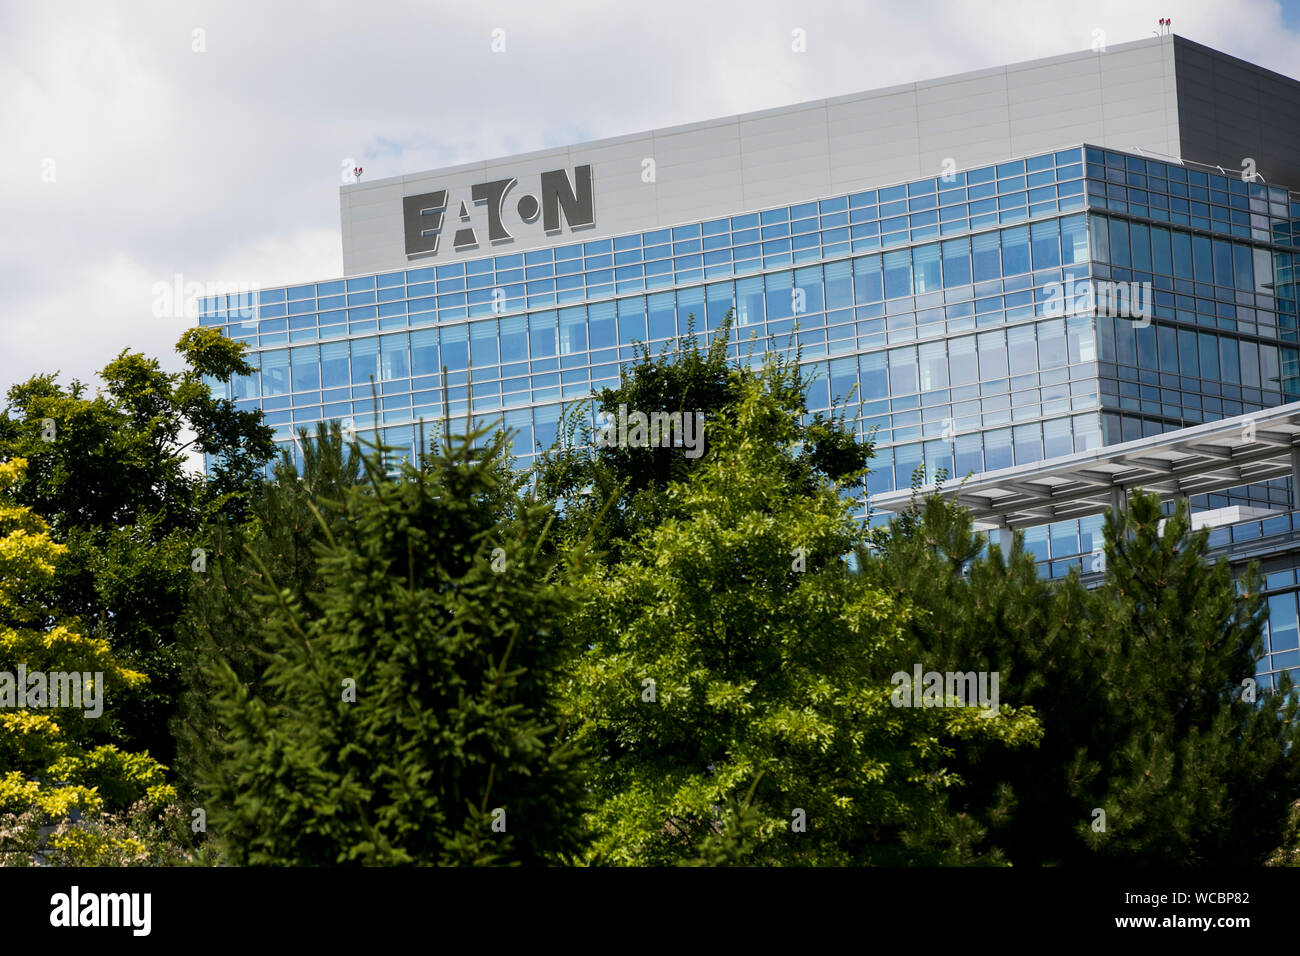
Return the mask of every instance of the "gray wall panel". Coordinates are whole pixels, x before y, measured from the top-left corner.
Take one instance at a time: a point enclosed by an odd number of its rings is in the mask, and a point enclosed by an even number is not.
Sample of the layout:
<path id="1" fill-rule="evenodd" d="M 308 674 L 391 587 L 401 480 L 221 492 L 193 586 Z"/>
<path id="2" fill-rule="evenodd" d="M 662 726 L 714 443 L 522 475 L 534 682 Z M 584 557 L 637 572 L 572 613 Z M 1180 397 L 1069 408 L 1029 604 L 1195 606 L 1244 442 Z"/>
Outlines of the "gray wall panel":
<path id="1" fill-rule="evenodd" d="M 726 215 L 939 174 L 948 158 L 961 170 L 1085 142 L 1177 154 L 1179 149 L 1178 110 L 1183 98 L 1173 83 L 1174 38 L 1165 37 L 1112 46 L 1105 53 L 1083 52 L 725 118 L 346 186 L 341 189 L 345 274 L 406 268 L 401 197 L 445 189 L 451 194 L 437 254 L 412 261 L 422 264 L 449 262 L 488 252 L 523 251 Z M 591 164 L 596 225 L 576 231 L 564 227 L 554 236 L 518 218 L 517 202 L 525 193 L 538 194 L 541 171 Z M 471 253 L 455 251 L 448 234 L 459 226 L 458 208 L 475 183 L 514 177 L 518 181 L 503 203 L 502 221 L 514 238 L 488 248 L 486 212 L 470 205 L 481 245 Z M 642 160 L 655 160 L 655 182 L 642 181 Z M 1223 98 L 1213 83 L 1197 95 Z"/>

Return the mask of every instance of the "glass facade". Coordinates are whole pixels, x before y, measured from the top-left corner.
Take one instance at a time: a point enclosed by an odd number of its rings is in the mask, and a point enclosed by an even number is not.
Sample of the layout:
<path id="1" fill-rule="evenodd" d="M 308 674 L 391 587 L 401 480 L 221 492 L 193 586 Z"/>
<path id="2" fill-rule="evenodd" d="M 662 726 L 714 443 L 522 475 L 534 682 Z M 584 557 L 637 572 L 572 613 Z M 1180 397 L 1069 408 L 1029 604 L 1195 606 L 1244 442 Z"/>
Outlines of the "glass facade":
<path id="1" fill-rule="evenodd" d="M 348 419 L 361 436 L 414 452 L 420 419 L 463 418 L 471 404 L 477 419 L 512 427 L 521 468 L 554 440 L 563 405 L 612 385 L 646 342 L 653 353 L 692 326 L 706 343 L 731 309 L 733 358 L 757 362 L 765 350 L 800 351 L 802 365 L 815 376 L 808 402 L 813 413 L 847 401 L 850 421 L 877 441 L 868 494 L 909 487 L 914 469 L 958 475 L 1022 465 L 1300 400 L 1295 264 L 1300 242 L 1300 197 L 1280 187 L 1084 145 L 955 174 L 596 241 L 202 300 L 200 321 L 252 346 L 254 374 L 208 385 L 244 408 L 262 408 L 280 443 L 291 446 L 293 429 L 325 419 Z M 1100 540 L 1100 518 L 1031 528 L 1026 537 L 1049 575 L 1059 576 Z M 1149 319 L 1118 318 L 1092 307 L 1060 309 L 1052 290 L 1104 282 L 1150 284 Z M 1289 481 L 1275 482 L 1192 499 L 1196 510 L 1239 503 L 1290 509 Z M 1298 656 L 1295 593 L 1285 592 L 1291 630 L 1279 625 L 1272 661 Z"/>

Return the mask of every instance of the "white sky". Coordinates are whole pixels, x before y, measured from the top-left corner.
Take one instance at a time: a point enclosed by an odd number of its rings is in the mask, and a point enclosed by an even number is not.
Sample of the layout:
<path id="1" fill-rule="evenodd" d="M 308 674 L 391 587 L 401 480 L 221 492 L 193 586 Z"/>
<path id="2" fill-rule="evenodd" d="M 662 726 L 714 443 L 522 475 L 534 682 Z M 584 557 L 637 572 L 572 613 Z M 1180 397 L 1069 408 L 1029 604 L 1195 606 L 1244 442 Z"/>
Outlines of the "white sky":
<path id="1" fill-rule="evenodd" d="M 1111 45 L 1151 35 L 1160 16 L 1172 16 L 1175 33 L 1280 72 L 1300 75 L 1300 0 L 1203 0 L 1090 2 L 1071 0 L 795 0 L 524 1 L 374 0 L 364 3 L 286 0 L 121 0 L 3 0 L 0 4 L 0 392 L 40 371 L 88 380 L 122 348 L 143 351 L 177 367 L 172 345 L 189 322 L 153 316 L 155 283 L 222 282 L 263 286 L 336 277 L 342 272 L 337 193 L 344 161 L 354 159 L 371 179 L 832 96 L 1089 48 L 1097 28 Z M 791 52 L 791 30 L 806 30 L 806 53 Z M 506 52 L 491 52 L 493 29 L 505 29 Z M 194 53 L 194 30 L 203 29 L 206 52 Z"/>

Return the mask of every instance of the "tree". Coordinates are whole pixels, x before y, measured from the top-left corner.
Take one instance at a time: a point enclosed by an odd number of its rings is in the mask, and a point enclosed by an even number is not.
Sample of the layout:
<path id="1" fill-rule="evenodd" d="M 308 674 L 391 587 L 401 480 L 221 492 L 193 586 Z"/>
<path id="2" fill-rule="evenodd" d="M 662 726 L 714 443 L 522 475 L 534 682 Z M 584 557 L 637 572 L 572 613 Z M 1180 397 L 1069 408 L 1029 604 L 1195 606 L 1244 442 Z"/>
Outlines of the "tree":
<path id="1" fill-rule="evenodd" d="M 274 448 L 270 429 L 260 423 L 260 412 L 238 410 L 230 400 L 213 398 L 205 382 L 252 371 L 242 356 L 246 346 L 223 337 L 216 329 L 189 329 L 176 345 L 186 362 L 183 371 L 166 374 L 155 359 L 124 351 L 102 370 L 103 388 L 92 397 L 81 381 L 62 388 L 49 373 L 10 388 L 6 415 L 0 419 L 0 458 L 25 457 L 30 465 L 13 492 L 16 500 L 48 518 L 53 538 L 68 549 L 44 595 L 47 603 L 79 618 L 88 633 L 106 642 L 128 667 L 150 674 L 151 681 L 119 706 L 122 744 L 171 760 L 173 744 L 166 729 L 182 684 L 174 642 L 175 623 L 184 610 L 197 556 L 199 527 L 214 513 L 238 517 Z M 204 480 L 186 462 L 190 451 L 212 455 L 213 473 Z"/>
<path id="2" fill-rule="evenodd" d="M 0 863 L 23 864 L 52 855 L 84 863 L 128 846 L 129 840 L 104 834 L 98 826 L 108 814 L 135 806 L 137 814 L 148 817 L 176 795 L 164 779 L 164 767 L 146 753 L 123 752 L 111 742 L 116 706 L 126 692 L 148 680 L 144 674 L 124 666 L 104 641 L 82 635 L 75 620 L 59 620 L 54 609 L 37 603 L 43 585 L 51 579 L 67 548 L 52 541 L 46 522 L 31 510 L 8 500 L 8 493 L 24 473 L 28 462 L 20 458 L 0 464 L 0 565 L 0 769 Z M 42 838 L 42 827 L 59 827 L 48 841 Z"/>
<path id="3" fill-rule="evenodd" d="M 263 564 L 259 612 L 252 621 L 265 665 L 251 689 L 228 662 L 211 666 L 221 763 L 201 780 L 214 834 L 235 863 L 295 865 L 545 863 L 566 860 L 580 847 L 582 792 L 576 754 L 556 725 L 555 686 L 571 645 L 559 625 L 572 596 L 541 547 L 550 509 L 520 499 L 521 477 L 510 471 L 501 435 L 474 450 L 484 431 L 446 441 L 418 467 L 406 463 L 386 478 L 376 454 L 365 457 L 366 481 L 341 490 L 337 523 L 320 518 L 326 543 L 317 550 L 318 593 L 304 595 L 279 583 Z M 229 581 L 249 572 L 236 569 L 222 574 Z M 256 547 L 245 552 L 257 564 Z"/>
<path id="4" fill-rule="evenodd" d="M 213 665 L 228 666 L 242 686 L 255 696 L 261 692 L 260 678 L 266 659 L 258 641 L 266 610 L 256 599 L 270 581 L 315 615 L 324 585 L 316 550 L 344 532 L 347 513 L 337 505 L 361 480 L 361 456 L 355 446 L 346 445 L 339 422 L 318 425 L 315 439 L 303 428 L 298 435 L 305 463 L 301 476 L 289 451 L 283 451 L 272 480 L 259 485 L 251 496 L 242 522 L 217 514 L 201 534 L 209 546 L 206 574 L 194 576 L 189 609 L 178 629 L 178 650 L 186 687 L 171 728 L 178 744 L 178 769 L 188 789 L 193 789 L 201 776 L 219 773 L 219 721 L 212 705 L 218 688 L 210 677 Z"/>
<path id="5" fill-rule="evenodd" d="M 824 864 L 934 862 L 946 857 L 930 838 L 953 825 L 940 819 L 943 791 L 959 782 L 945 765 L 952 751 L 937 740 L 1033 742 L 1038 727 L 1031 713 L 1006 707 L 992 719 L 969 708 L 896 708 L 883 662 L 893 657 L 908 617 L 900 603 L 847 570 L 842 558 L 865 540 L 865 530 L 840 495 L 841 486 L 818 478 L 814 465 L 798 446 L 803 432 L 788 399 L 798 386 L 798 368 L 771 361 L 763 373 L 743 380 L 731 415 L 713 425 L 710 456 L 664 490 L 663 521 L 635 533 L 618 560 L 591 566 L 573 627 L 587 647 L 566 686 L 566 714 L 593 755 L 595 861 L 654 865 L 701 862 Z"/>
<path id="6" fill-rule="evenodd" d="M 935 494 L 918 501 L 876 541 L 880 551 L 861 560 L 867 578 L 925 610 L 909 622 L 913 654 L 937 667 L 978 667 L 1000 672 L 1002 693 L 1013 703 L 1033 706 L 1045 733 L 1038 749 L 1012 752 L 998 745 L 960 749 L 956 767 L 966 784 L 953 793 L 954 808 L 982 822 L 989 842 L 1018 864 L 1259 864 L 1283 841 L 1288 810 L 1296 795 L 1295 706 L 1286 687 L 1248 702 L 1242 684 L 1253 676 L 1261 638 L 1262 604 L 1253 575 L 1246 575 L 1239 595 L 1226 564 L 1206 562 L 1207 532 L 1190 533 L 1185 507 L 1177 508 L 1162 530 L 1158 497 L 1136 493 L 1126 512 L 1106 518 L 1105 579 L 1090 592 L 1075 575 L 1058 582 L 1043 581 L 1018 534 L 1004 547 L 985 547 L 965 510 Z"/>
<path id="7" fill-rule="evenodd" d="M 672 481 L 682 481 L 710 459 L 717 424 L 733 418 L 747 385 L 757 379 L 757 370 L 727 360 L 733 316 L 728 312 L 706 350 L 701 347 L 692 322 L 689 331 L 653 358 L 645 345 L 640 360 L 627 368 L 618 388 L 603 389 L 594 403 L 600 412 L 615 418 L 620 409 L 701 415 L 702 454 L 691 458 L 675 447 L 596 447 L 594 430 L 587 420 L 592 402 L 573 404 L 560 424 L 560 442 L 541 456 L 537 470 L 537 493 L 542 499 L 555 502 L 562 518 L 558 540 L 581 540 L 591 536 L 596 547 L 616 559 L 623 542 L 668 517 L 666 488 Z M 804 490 L 811 490 L 818 480 L 846 480 L 863 473 L 872 448 L 843 426 L 843 413 L 807 415 L 806 395 L 809 382 L 798 374 L 778 374 L 765 379 L 776 409 L 795 418 L 797 454 L 807 467 Z M 797 373 L 798 352 L 791 358 L 770 352 L 764 362 Z"/>

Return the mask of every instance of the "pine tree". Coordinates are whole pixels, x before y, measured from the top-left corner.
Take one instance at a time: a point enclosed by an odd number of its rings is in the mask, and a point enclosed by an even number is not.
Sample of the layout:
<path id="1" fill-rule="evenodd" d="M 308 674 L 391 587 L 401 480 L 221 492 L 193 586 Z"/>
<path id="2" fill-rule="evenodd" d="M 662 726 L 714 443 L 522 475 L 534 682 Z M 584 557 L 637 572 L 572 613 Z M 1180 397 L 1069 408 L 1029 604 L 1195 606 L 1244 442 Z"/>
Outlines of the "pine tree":
<path id="1" fill-rule="evenodd" d="M 386 478 L 377 453 L 365 456 L 366 481 L 342 490 L 337 525 L 325 519 L 316 561 L 321 590 L 305 598 L 263 570 L 266 586 L 255 634 L 267 663 L 251 689 L 230 665 L 214 667 L 221 761 L 202 781 L 211 831 L 236 863 L 310 865 L 363 864 L 531 864 L 562 861 L 580 848 L 583 798 L 576 753 L 556 724 L 553 700 L 560 667 L 572 651 L 559 623 L 571 597 L 552 560 L 539 551 L 550 509 L 520 500 L 520 479 L 509 469 L 502 435 L 475 449 L 485 431 L 444 442 L 419 468 L 407 463 Z"/>
<path id="2" fill-rule="evenodd" d="M 914 505 L 877 539 L 879 553 L 862 558 L 866 576 L 912 601 L 921 612 L 911 617 L 911 640 L 917 657 L 936 666 L 998 670 L 1003 700 L 1033 707 L 1045 730 L 1039 747 L 1013 752 L 997 744 L 957 748 L 956 768 L 965 783 L 951 794 L 954 809 L 980 821 L 986 832 L 976 845 L 1003 852 L 1014 864 L 1260 864 L 1282 841 L 1298 786 L 1295 711 L 1287 686 L 1252 703 L 1244 692 L 1260 648 L 1263 605 L 1250 573 L 1239 594 L 1226 564 L 1206 562 L 1207 531 L 1191 534 L 1183 506 L 1163 526 L 1158 497 L 1136 493 L 1127 512 L 1106 518 L 1105 579 L 1091 592 L 1074 575 L 1058 583 L 1041 580 L 1019 534 L 985 552 L 965 510 L 932 494 Z"/>
<path id="3" fill-rule="evenodd" d="M 192 575 L 189 610 L 178 629 L 178 647 L 187 684 L 172 729 L 177 742 L 181 783 L 192 791 L 201 775 L 214 773 L 220 739 L 213 703 L 215 689 L 210 670 L 220 661 L 229 666 L 242 686 L 256 694 L 265 660 L 256 639 L 266 611 L 256 598 L 270 580 L 315 614 L 324 584 L 318 565 L 317 548 L 342 531 L 346 520 L 339 503 L 361 478 L 361 456 L 358 449 L 345 443 L 339 422 L 318 425 L 314 439 L 302 428 L 298 434 L 305 464 L 301 476 L 287 449 L 275 465 L 273 479 L 262 484 L 250 497 L 246 518 L 238 523 L 219 515 L 199 536 L 208 549 L 205 572 Z"/>

